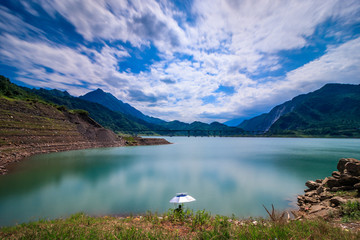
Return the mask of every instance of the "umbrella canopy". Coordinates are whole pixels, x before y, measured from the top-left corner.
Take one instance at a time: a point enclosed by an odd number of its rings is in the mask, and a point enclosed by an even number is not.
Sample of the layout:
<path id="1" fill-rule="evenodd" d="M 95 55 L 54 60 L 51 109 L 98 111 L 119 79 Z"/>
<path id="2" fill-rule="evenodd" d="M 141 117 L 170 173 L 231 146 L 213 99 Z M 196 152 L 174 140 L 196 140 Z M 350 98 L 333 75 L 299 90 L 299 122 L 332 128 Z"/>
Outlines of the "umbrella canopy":
<path id="1" fill-rule="evenodd" d="M 169 203 L 184 203 L 189 202 L 196 201 L 196 199 L 189 195 L 185 193 L 179 193 L 169 201 L 171 202 Z"/>

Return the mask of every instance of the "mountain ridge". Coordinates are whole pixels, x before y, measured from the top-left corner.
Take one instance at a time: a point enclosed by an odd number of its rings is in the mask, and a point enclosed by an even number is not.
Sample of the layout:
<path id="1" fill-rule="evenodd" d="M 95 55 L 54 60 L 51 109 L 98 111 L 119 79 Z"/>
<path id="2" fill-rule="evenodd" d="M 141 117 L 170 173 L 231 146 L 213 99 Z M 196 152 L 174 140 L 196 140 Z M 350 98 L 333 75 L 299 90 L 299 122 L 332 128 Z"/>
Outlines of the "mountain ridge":
<path id="1" fill-rule="evenodd" d="M 144 114 L 140 111 L 133 107 L 129 104 L 122 101 L 118 99 L 110 93 L 104 92 L 102 89 L 98 88 L 99 89 L 86 93 L 78 98 L 83 99 L 92 102 L 98 103 L 106 107 L 111 110 L 116 112 L 120 112 L 127 115 L 130 115 L 143 120 L 149 123 L 156 124 L 161 124 L 165 122 L 165 121 L 158 118 L 151 117 Z"/>
<path id="2" fill-rule="evenodd" d="M 358 134 L 356 128 L 360 126 L 360 85 L 346 84 L 329 83 L 317 90 L 306 94 L 302 94 L 297 96 L 292 99 L 274 107 L 269 113 L 265 113 L 250 119 L 244 121 L 238 126 L 248 131 L 261 131 L 266 132 L 271 135 L 299 135 L 330 136 L 335 135 L 353 136 L 352 130 L 356 136 Z"/>
<path id="3" fill-rule="evenodd" d="M 213 123 L 209 124 L 196 121 L 190 123 L 186 123 L 176 120 L 168 122 L 161 119 L 148 116 L 144 114 L 129 104 L 125 103 L 114 96 L 110 93 L 105 92 L 99 88 L 86 94 L 78 98 L 93 102 L 101 105 L 115 112 L 119 112 L 125 114 L 129 117 L 130 116 L 138 118 L 147 122 L 156 125 L 151 129 L 155 130 L 159 130 L 159 133 L 166 133 L 166 129 L 171 131 L 169 133 L 176 135 L 178 134 L 183 135 L 187 135 L 190 133 L 181 131 L 193 131 L 197 130 L 202 131 L 217 131 L 221 130 L 225 133 L 226 132 L 232 135 L 239 135 L 243 134 L 243 130 L 235 127 L 230 127 L 220 123 Z M 177 133 L 173 132 L 175 131 L 180 131 Z"/>

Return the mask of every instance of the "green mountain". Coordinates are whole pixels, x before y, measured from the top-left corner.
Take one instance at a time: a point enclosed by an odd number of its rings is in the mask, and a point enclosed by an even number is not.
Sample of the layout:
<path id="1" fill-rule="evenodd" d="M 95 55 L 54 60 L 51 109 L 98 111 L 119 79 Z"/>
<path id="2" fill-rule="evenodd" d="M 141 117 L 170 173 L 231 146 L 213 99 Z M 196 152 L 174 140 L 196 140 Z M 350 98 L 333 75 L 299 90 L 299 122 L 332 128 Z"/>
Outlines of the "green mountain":
<path id="1" fill-rule="evenodd" d="M 294 110 L 296 106 L 298 106 L 306 97 L 306 95 L 299 95 L 291 100 L 284 103 L 273 108 L 269 113 L 265 113 L 255 117 L 248 120 L 245 120 L 240 124 L 237 126 L 247 131 L 266 132 L 268 131 L 273 124 L 274 123 L 282 116 Z"/>
<path id="2" fill-rule="evenodd" d="M 88 93 L 78 98 L 97 103 L 102 105 L 113 111 L 118 112 L 125 114 L 128 118 L 133 119 L 133 118 L 140 119 L 146 122 L 148 127 L 152 129 L 159 134 L 174 135 L 196 135 L 194 136 L 221 135 L 232 136 L 237 135 L 241 135 L 245 132 L 243 130 L 235 127 L 229 127 L 223 124 L 217 123 L 208 124 L 200 122 L 194 122 L 190 124 L 182 122 L 175 120 L 176 121 L 167 122 L 163 120 L 145 115 L 141 112 L 130 105 L 121 101 L 109 93 L 107 93 L 100 89 L 96 90 Z"/>
<path id="3" fill-rule="evenodd" d="M 130 133 L 135 131 L 142 132 L 148 132 L 150 133 L 153 128 L 152 125 L 142 120 L 127 116 L 119 112 L 115 112 L 105 107 L 100 104 L 91 102 L 72 96 L 65 91 L 64 92 L 57 90 L 35 89 L 31 89 L 30 91 L 48 101 L 59 105 L 63 105 L 67 108 L 72 109 L 81 109 L 86 110 L 93 119 L 103 126 L 117 132 Z"/>
<path id="4" fill-rule="evenodd" d="M 340 84 L 327 84 L 318 90 L 307 94 L 297 96 L 293 99 L 272 109 L 269 113 L 261 115 L 243 122 L 238 126 L 248 130 L 261 130 L 266 131 L 268 135 L 301 136 L 299 135 L 312 136 L 351 137 L 360 137 L 360 85 Z"/>
<path id="5" fill-rule="evenodd" d="M 138 118 L 143 120 L 149 123 L 156 124 L 162 124 L 166 122 L 160 119 L 148 116 L 144 114 L 135 108 L 128 104 L 123 102 L 115 97 L 111 94 L 107 93 L 100 89 L 96 90 L 88 93 L 78 98 L 92 102 L 98 103 L 104 106 L 113 111 L 118 112 Z"/>

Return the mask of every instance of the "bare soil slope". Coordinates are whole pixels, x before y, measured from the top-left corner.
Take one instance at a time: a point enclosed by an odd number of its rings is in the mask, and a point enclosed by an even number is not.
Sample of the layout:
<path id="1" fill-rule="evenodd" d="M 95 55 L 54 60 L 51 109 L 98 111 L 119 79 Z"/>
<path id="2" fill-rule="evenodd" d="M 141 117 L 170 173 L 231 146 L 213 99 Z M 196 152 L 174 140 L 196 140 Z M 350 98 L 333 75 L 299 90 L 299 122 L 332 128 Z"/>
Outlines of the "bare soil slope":
<path id="1" fill-rule="evenodd" d="M 28 101 L 19 100 L 0 97 L 0 174 L 6 173 L 8 165 L 25 157 L 36 154 L 89 148 L 106 147 L 125 146 L 125 141 L 113 132 L 104 128 L 83 113 L 72 113 L 64 109 L 32 100 Z"/>

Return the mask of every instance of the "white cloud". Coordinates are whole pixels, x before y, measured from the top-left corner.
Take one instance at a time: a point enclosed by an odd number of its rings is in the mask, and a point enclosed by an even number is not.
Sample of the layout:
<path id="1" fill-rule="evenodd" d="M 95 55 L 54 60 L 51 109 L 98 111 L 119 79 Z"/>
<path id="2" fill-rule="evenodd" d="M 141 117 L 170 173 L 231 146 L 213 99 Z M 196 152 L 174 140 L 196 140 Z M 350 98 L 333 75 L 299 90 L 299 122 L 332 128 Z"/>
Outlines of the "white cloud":
<path id="1" fill-rule="evenodd" d="M 345 83 L 360 84 L 360 55 L 358 54 L 360 49 L 360 37 L 349 41 L 337 47 L 331 46 L 327 51 L 327 53 L 318 59 L 314 60 L 295 70 L 288 73 L 287 78 L 292 86 L 308 90 L 318 87 L 327 83 Z"/>
<path id="2" fill-rule="evenodd" d="M 306 38 L 311 36 L 319 25 L 330 19 L 337 21 L 344 25 L 360 21 L 360 4 L 356 1 L 346 1 L 334 0 L 322 1 L 302 0 L 298 1 L 206 0 L 195 0 L 192 6 L 192 13 L 197 21 L 187 24 L 185 13 L 177 10 L 173 4 L 168 1 L 160 1 L 90 0 L 86 1 L 60 0 L 37 0 L 46 12 L 55 19 L 60 14 L 75 27 L 76 31 L 86 40 L 87 46 L 71 47 L 51 42 L 40 29 L 28 24 L 20 17 L 4 7 L 0 7 L 0 29 L 5 33 L 0 36 L 0 51 L 2 63 L 20 68 L 19 80 L 38 87 L 47 87 L 68 90 L 71 94 L 79 95 L 99 87 L 115 95 L 120 99 L 129 103 L 145 113 L 168 120 L 178 119 L 189 122 L 196 120 L 213 121 L 212 116 L 219 116 L 218 121 L 247 114 L 250 109 L 267 109 L 299 94 L 314 90 L 327 82 L 359 83 L 359 58 L 356 54 L 360 48 L 359 39 L 355 39 L 338 46 L 329 47 L 324 56 L 286 74 L 270 81 L 250 79 L 251 74 L 255 74 L 264 69 L 269 72 L 281 69 L 280 58 L 277 54 L 280 50 L 299 49 L 310 44 Z M 144 71 L 137 74 L 129 72 L 119 72 L 118 63 L 128 57 L 129 53 L 118 44 L 111 44 L 120 40 L 139 48 L 153 44 L 159 52 L 161 60 L 149 66 L 150 71 Z M 215 92 L 220 85 L 233 86 L 236 92 L 230 95 L 220 92 Z M 40 13 L 28 3 L 22 2 L 26 9 L 35 16 Z M 203 98 L 214 95 L 216 102 L 204 104 Z M 176 58 L 177 54 L 184 54 L 192 56 L 191 60 Z M 328 36 L 335 36 L 340 33 L 336 31 L 327 31 Z M 92 42 L 102 46 L 96 50 L 90 47 Z M 6 19 L 11 20 L 12 24 L 7 24 Z"/>
<path id="3" fill-rule="evenodd" d="M 98 87 L 106 88 L 110 84 L 103 80 L 114 78 L 123 79 L 130 79 L 132 76 L 126 76 L 116 71 L 117 61 L 119 57 L 127 56 L 127 52 L 123 49 L 113 48 L 105 45 L 100 52 L 84 48 L 78 49 L 74 49 L 64 46 L 50 45 L 44 42 L 34 42 L 22 40 L 10 35 L 6 34 L 0 37 L 0 41 L 2 45 L 0 48 L 0 53 L 7 64 L 21 68 L 22 74 L 21 80 L 31 85 L 39 87 L 56 88 L 67 90 L 71 93 L 76 95 L 87 92 L 90 89 L 94 89 Z M 94 60 L 90 59 L 87 54 L 92 55 Z"/>
<path id="4" fill-rule="evenodd" d="M 173 52 L 169 49 L 176 49 L 183 44 L 187 42 L 184 32 L 173 18 L 173 15 L 178 13 L 168 10 L 169 4 L 160 4 L 156 1 L 152 0 L 148 1 L 128 1 L 122 0 L 118 1 L 92 0 L 83 1 L 63 0 L 48 1 L 40 0 L 41 5 L 53 16 L 55 11 L 59 13 L 75 26 L 77 32 L 83 36 L 87 41 L 95 41 L 100 39 L 111 40 L 120 40 L 124 42 L 129 42 L 134 46 L 139 47 L 142 45 L 149 45 L 149 40 L 164 53 Z"/>

